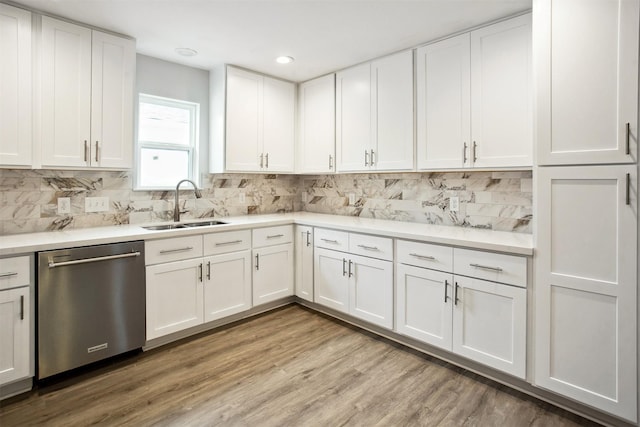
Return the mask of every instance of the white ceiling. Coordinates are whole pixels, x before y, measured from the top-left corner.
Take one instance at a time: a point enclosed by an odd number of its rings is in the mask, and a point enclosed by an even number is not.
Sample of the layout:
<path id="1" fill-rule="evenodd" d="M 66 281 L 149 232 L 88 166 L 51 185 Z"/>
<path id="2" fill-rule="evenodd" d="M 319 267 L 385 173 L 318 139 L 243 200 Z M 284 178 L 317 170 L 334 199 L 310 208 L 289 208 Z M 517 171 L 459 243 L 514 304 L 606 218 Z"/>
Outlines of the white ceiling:
<path id="1" fill-rule="evenodd" d="M 225 62 L 295 81 L 302 81 L 364 61 L 423 43 L 531 8 L 531 0 L 20 0 L 16 2 L 30 8 L 137 38 L 137 51 L 143 54 L 208 70 Z M 190 58 L 180 57 L 173 49 L 186 46 L 198 51 L 198 55 Z M 296 59 L 294 63 L 286 65 L 276 64 L 275 57 L 288 54 Z"/>

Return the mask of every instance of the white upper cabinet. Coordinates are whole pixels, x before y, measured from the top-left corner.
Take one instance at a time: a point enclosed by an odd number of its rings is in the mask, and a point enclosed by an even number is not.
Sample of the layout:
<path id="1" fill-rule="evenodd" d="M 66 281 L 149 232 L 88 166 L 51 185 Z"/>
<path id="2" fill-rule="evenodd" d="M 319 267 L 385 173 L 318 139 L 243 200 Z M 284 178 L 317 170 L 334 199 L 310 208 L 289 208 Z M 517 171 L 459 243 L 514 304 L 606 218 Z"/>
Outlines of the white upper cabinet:
<path id="1" fill-rule="evenodd" d="M 496 167 L 524 167 L 532 165 L 533 137 L 533 127 L 531 29 L 531 14 L 527 14 L 417 49 L 417 166 L 419 170 L 446 168 L 475 167 L 481 168 Z"/>
<path id="2" fill-rule="evenodd" d="M 581 0 L 539 0 L 534 2 L 536 43 L 535 42 L 537 99 L 537 152 L 539 165 L 626 163 L 638 161 L 638 64 L 640 13 L 640 2 L 632 0 L 589 1 Z"/>
<path id="3" fill-rule="evenodd" d="M 15 166 L 30 166 L 32 162 L 32 84 L 31 43 L 31 13 L 27 11 L 4 4 L 0 4 L 0 67 L 0 165 Z"/>
<path id="4" fill-rule="evenodd" d="M 303 83 L 299 85 L 298 97 L 298 106 L 299 110 L 298 121 L 299 125 L 297 143 L 297 173 L 329 173 L 335 171 L 335 73 Z"/>
<path id="5" fill-rule="evenodd" d="M 43 16 L 41 40 L 41 122 L 40 136 L 42 151 L 42 166 L 65 167 L 99 167 L 125 169 L 131 167 L 133 144 L 133 90 L 135 59 L 135 43 L 131 40 L 105 34 L 83 27 Z"/>
<path id="6" fill-rule="evenodd" d="M 414 165 L 413 116 L 413 51 L 404 51 L 372 62 L 359 65 L 337 73 L 336 78 L 336 141 L 338 162 L 337 171 L 400 170 L 412 170 Z"/>
<path id="7" fill-rule="evenodd" d="M 295 103 L 296 91 L 293 83 L 267 77 L 260 74 L 227 66 L 226 77 L 226 129 L 224 145 L 214 141 L 213 147 L 225 147 L 225 170 L 243 172 L 294 172 Z M 214 124 L 219 123 L 214 116 Z M 218 149 L 215 154 L 222 155 Z"/>

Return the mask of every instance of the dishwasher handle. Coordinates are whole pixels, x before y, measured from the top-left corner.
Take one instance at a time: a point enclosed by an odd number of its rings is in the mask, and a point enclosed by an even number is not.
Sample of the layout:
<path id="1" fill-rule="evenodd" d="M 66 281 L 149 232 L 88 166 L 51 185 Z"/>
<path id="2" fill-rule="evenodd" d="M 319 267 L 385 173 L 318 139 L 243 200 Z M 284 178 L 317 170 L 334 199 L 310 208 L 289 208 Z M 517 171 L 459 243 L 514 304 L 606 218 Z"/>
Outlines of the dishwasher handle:
<path id="1" fill-rule="evenodd" d="M 49 268 L 62 267 L 60 266 L 74 265 L 94 262 L 110 260 L 140 256 L 142 252 L 133 252 L 129 253 L 90 258 L 74 260 L 69 261 L 57 262 L 50 261 L 48 264 Z"/>

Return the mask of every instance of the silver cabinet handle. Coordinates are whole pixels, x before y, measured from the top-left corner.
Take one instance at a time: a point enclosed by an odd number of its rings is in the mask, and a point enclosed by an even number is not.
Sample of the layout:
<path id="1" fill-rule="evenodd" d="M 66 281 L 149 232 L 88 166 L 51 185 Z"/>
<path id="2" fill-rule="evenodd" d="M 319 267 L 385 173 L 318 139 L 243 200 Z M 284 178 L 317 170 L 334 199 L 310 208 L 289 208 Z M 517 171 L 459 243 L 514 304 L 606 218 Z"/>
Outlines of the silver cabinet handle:
<path id="1" fill-rule="evenodd" d="M 374 166 L 374 151 L 372 148 L 370 151 L 370 165 L 373 166 Z"/>
<path id="2" fill-rule="evenodd" d="M 444 285 L 444 302 L 446 303 L 448 299 L 448 294 L 447 296 L 448 288 L 448 282 L 449 281 L 445 280 Z"/>
<path id="3" fill-rule="evenodd" d="M 278 234 L 274 235 L 270 235 L 266 236 L 267 239 L 278 238 L 282 237 L 285 235 L 283 234 Z"/>
<path id="4" fill-rule="evenodd" d="M 465 142 L 463 142 L 463 165 L 466 164 L 467 160 L 467 154 L 466 156 L 467 150 L 467 143 Z"/>
<path id="5" fill-rule="evenodd" d="M 7 278 L 15 276 L 19 275 L 18 274 L 17 272 L 7 272 L 9 273 L 4 273 L 0 274 L 0 278 Z"/>
<path id="6" fill-rule="evenodd" d="M 626 190 L 625 201 L 626 205 L 630 205 L 630 193 L 631 175 L 632 174 L 628 173 L 626 175 Z"/>
<path id="7" fill-rule="evenodd" d="M 195 248 L 188 246 L 190 247 L 185 247 L 173 249 L 161 250 L 158 252 L 161 254 L 167 254 L 179 252 L 188 251 L 192 250 Z"/>
<path id="8" fill-rule="evenodd" d="M 52 268 L 69 265 L 74 265 L 94 262 L 110 260 L 140 256 L 142 254 L 139 252 L 133 252 L 129 253 L 98 257 L 82 259 L 60 262 L 57 263 L 50 260 L 48 264 L 49 268 Z"/>
<path id="9" fill-rule="evenodd" d="M 472 156 L 474 164 L 477 160 L 477 145 L 476 141 L 473 141 Z"/>
<path id="10" fill-rule="evenodd" d="M 319 240 L 321 240 L 327 243 L 339 244 L 340 243 L 336 240 L 334 240 L 322 238 Z"/>
<path id="11" fill-rule="evenodd" d="M 306 231 L 306 246 L 309 247 L 310 245 L 310 231 Z"/>
<path id="12" fill-rule="evenodd" d="M 21 295 L 20 298 L 20 320 L 24 320 L 24 295 Z"/>
<path id="13" fill-rule="evenodd" d="M 425 255 L 421 255 L 416 253 L 410 253 L 409 255 L 417 258 L 429 260 L 436 260 L 436 258 L 432 256 Z"/>
<path id="14" fill-rule="evenodd" d="M 330 171 L 333 167 L 333 157 L 330 153 L 329 155 L 329 169 Z"/>
<path id="15" fill-rule="evenodd" d="M 256 262 L 256 271 L 259 271 L 259 254 L 256 254 L 255 258 Z"/>
<path id="16" fill-rule="evenodd" d="M 489 270 L 498 272 L 502 272 L 503 270 L 502 268 L 498 267 L 486 266 L 478 264 L 472 263 L 468 264 L 472 267 Z"/>
<path id="17" fill-rule="evenodd" d="M 630 153 L 630 124 L 628 121 L 626 124 L 626 155 L 629 155 Z"/>
<path id="18" fill-rule="evenodd" d="M 458 292 L 459 286 L 457 282 L 455 282 L 454 293 L 454 305 L 457 305 L 458 301 L 459 303 Z"/>
<path id="19" fill-rule="evenodd" d="M 264 153 L 261 153 L 260 156 L 260 167 L 262 170 L 263 166 L 264 162 L 263 163 L 264 157 Z"/>
<path id="20" fill-rule="evenodd" d="M 98 162 L 99 162 L 99 141 L 96 141 L 96 146 L 95 161 Z"/>
<path id="21" fill-rule="evenodd" d="M 87 140 L 84 140 L 84 161 L 87 162 L 88 162 L 88 144 Z"/>
<path id="22" fill-rule="evenodd" d="M 369 154 L 367 150 L 365 150 L 365 166 L 366 166 L 370 165 L 368 163 L 369 157 L 368 159 Z"/>
<path id="23" fill-rule="evenodd" d="M 348 277 L 352 277 L 353 276 L 352 267 L 353 262 L 351 260 L 347 261 L 349 262 L 348 271 Z"/>
<path id="24" fill-rule="evenodd" d="M 346 268 L 346 264 L 347 260 L 343 258 L 343 270 L 342 274 L 343 272 L 343 278 L 347 273 Z"/>
<path id="25" fill-rule="evenodd" d="M 265 168 L 268 169 L 269 167 L 269 153 L 266 153 L 265 158 Z"/>
<path id="26" fill-rule="evenodd" d="M 199 265 L 199 281 L 202 282 L 203 282 L 203 265 L 201 262 Z"/>
<path id="27" fill-rule="evenodd" d="M 374 246 L 369 246 L 360 244 L 356 246 L 366 250 L 379 251 L 379 248 Z"/>
<path id="28" fill-rule="evenodd" d="M 223 246 L 228 245 L 241 243 L 243 241 L 241 240 L 235 240 L 233 241 L 221 242 L 217 242 L 216 241 L 215 246 Z"/>
<path id="29" fill-rule="evenodd" d="M 207 263 L 207 280 L 211 280 L 211 263 L 209 260 Z"/>

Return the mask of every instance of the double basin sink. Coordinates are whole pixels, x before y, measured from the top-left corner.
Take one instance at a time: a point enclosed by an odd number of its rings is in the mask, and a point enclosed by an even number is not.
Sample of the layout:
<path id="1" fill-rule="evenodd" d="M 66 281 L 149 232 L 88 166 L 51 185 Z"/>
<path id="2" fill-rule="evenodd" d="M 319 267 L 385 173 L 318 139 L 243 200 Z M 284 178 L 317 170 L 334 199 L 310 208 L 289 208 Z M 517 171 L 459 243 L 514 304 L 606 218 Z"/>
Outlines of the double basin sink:
<path id="1" fill-rule="evenodd" d="M 143 226 L 142 228 L 149 230 L 163 230 L 182 229 L 198 227 L 202 227 L 220 225 L 226 224 L 225 222 L 214 220 L 207 221 L 196 222 L 186 223 L 180 223 L 157 225 Z"/>

